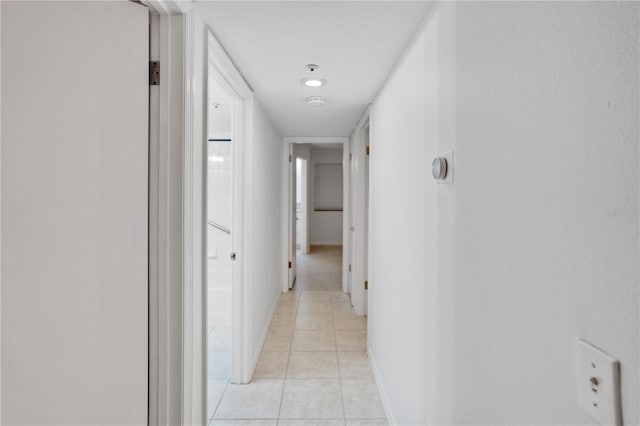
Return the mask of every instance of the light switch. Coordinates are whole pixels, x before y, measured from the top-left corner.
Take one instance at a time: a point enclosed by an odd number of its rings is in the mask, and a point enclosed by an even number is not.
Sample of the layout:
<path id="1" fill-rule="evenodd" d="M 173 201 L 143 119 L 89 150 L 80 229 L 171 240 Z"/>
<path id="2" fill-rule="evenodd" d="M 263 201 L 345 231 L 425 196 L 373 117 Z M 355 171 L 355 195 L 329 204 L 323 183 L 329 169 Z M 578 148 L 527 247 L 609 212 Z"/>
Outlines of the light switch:
<path id="1" fill-rule="evenodd" d="M 578 403 L 584 411 L 601 425 L 611 425 L 622 426 L 622 420 L 620 398 L 620 387 L 619 362 L 613 357 L 587 342 L 583 340 L 577 340 L 577 391 Z"/>

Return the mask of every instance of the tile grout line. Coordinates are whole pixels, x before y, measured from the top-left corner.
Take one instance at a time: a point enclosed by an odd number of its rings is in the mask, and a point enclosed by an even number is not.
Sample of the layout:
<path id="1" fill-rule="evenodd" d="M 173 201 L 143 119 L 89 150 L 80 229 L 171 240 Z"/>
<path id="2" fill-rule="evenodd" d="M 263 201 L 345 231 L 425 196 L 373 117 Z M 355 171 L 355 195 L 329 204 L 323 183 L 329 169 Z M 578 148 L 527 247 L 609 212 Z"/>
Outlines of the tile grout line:
<path id="1" fill-rule="evenodd" d="M 276 424 L 280 424 L 280 419 L 284 397 L 284 392 L 286 385 L 289 365 L 291 357 L 291 353 L 293 348 L 293 339 L 295 332 L 295 325 L 297 320 L 299 303 L 301 294 L 296 296 L 296 304 L 295 314 L 293 318 L 293 324 L 291 336 L 291 339 L 289 343 L 289 348 L 285 370 L 283 379 L 283 383 L 280 400 L 276 422 Z"/>
<path id="2" fill-rule="evenodd" d="M 299 352 L 318 352 L 335 353 L 337 365 L 337 376 L 339 387 L 339 396 L 342 409 L 342 418 L 337 417 L 325 420 L 341 421 L 339 423 L 346 426 L 346 419 L 344 399 L 344 391 L 342 385 L 344 373 L 341 369 L 340 364 L 340 358 L 337 337 L 336 317 L 341 313 L 341 302 L 343 302 L 343 293 L 338 289 L 328 288 L 326 279 L 321 283 L 316 283 L 323 286 L 316 291 L 314 285 L 308 288 L 300 285 L 297 289 L 301 291 L 295 296 L 293 304 L 295 307 L 293 316 L 287 319 L 293 322 L 288 349 L 284 351 L 287 358 L 285 363 L 277 419 L 269 418 L 268 420 L 275 420 L 276 425 L 280 425 L 282 421 L 288 421 L 281 418 L 284 399 L 285 387 L 288 381 L 307 380 L 323 380 L 320 378 L 306 378 L 302 377 L 297 379 L 289 377 L 289 369 L 291 365 L 291 360 L 293 352 L 293 341 L 296 331 L 305 331 L 305 329 L 297 329 L 296 325 L 301 313 L 300 309 L 302 300 L 313 306 L 322 302 L 311 298 L 308 301 L 305 296 L 306 292 L 310 296 L 314 293 L 321 295 L 326 294 L 328 298 L 331 322 L 331 326 L 326 328 L 326 330 L 331 330 L 334 338 L 334 348 L 328 351 L 308 350 L 302 350 Z M 300 420 L 312 421 L 315 419 L 304 418 L 292 418 L 293 421 Z M 210 421 L 213 423 L 215 414 L 219 408 L 220 401 Z M 345 352 L 362 352 L 354 349 L 345 349 Z M 228 381 L 223 396 L 229 390 L 229 382 Z M 280 352 L 276 350 L 268 351 L 262 350 L 261 355 L 267 352 Z M 306 331 L 316 331 L 320 329 L 311 328 Z M 324 380 L 336 380 L 332 377 L 328 377 Z M 250 420 L 257 420 L 253 418 Z"/>
<path id="3" fill-rule="evenodd" d="M 220 397 L 213 412 L 209 423 L 212 423 L 215 417 L 215 415 L 220 406 L 221 403 L 223 398 L 226 393 L 230 383 L 230 379 L 228 379 L 224 389 L 220 396 Z"/>
<path id="4" fill-rule="evenodd" d="M 216 413 L 220 406 L 223 398 L 226 393 L 230 383 L 230 378 L 231 377 L 227 378 L 226 383 L 222 392 L 219 397 L 214 410 L 213 411 L 208 423 L 209 424 L 213 423 L 214 418 Z M 208 398 L 208 394 L 210 390 L 208 374 L 209 374 L 208 367 L 207 370 L 207 400 Z M 212 331 L 215 331 L 215 327 L 214 325 L 214 330 Z M 207 346 L 209 342 L 207 340 Z M 207 354 L 208 356 L 208 352 L 207 350 Z"/>
<path id="5" fill-rule="evenodd" d="M 333 328 L 334 340 L 336 352 L 336 358 L 338 365 L 338 380 L 340 392 L 340 399 L 342 408 L 343 420 L 343 424 L 346 424 L 346 417 L 344 399 L 344 393 L 342 385 L 342 376 L 340 366 L 340 362 L 339 358 L 337 337 L 335 325 L 335 319 L 333 301 L 333 295 L 331 295 L 330 305 L 331 309 L 332 324 Z"/>

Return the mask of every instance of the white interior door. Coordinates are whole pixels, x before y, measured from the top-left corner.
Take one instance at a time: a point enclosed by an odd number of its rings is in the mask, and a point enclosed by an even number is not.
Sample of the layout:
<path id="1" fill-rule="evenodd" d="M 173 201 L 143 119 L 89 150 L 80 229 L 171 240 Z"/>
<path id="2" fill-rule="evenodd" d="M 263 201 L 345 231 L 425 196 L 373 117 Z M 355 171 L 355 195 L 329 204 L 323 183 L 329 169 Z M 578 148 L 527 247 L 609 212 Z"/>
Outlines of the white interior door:
<path id="1" fill-rule="evenodd" d="M 349 182 L 349 207 L 348 228 L 349 236 L 348 234 L 349 241 L 348 264 L 348 292 L 351 297 L 352 305 L 353 307 L 353 279 L 354 275 L 353 273 L 355 244 L 355 226 L 356 204 L 356 198 L 355 181 L 356 171 L 354 167 L 353 157 L 353 153 L 349 153 L 349 160 L 350 176 L 352 177 Z"/>
<path id="2" fill-rule="evenodd" d="M 296 217 L 297 212 L 296 205 L 296 160 L 294 153 L 293 144 L 289 144 L 289 160 L 289 182 L 290 186 L 289 191 L 289 227 L 290 231 L 289 252 L 289 289 L 292 288 L 296 278 L 296 226 Z"/>
<path id="3" fill-rule="evenodd" d="M 302 252 L 305 242 L 305 234 L 304 230 L 305 226 L 305 219 L 306 209 L 304 209 L 304 182 L 303 169 L 306 169 L 306 160 L 297 157 L 296 162 L 296 253 Z"/>
<path id="4" fill-rule="evenodd" d="M 148 361 L 148 78 L 149 23 L 147 7 L 131 2 L 1 2 L 2 78 L 1 238 L 2 322 L 2 424 L 98 424 L 139 425 L 147 423 Z"/>
<path id="5" fill-rule="evenodd" d="M 296 164 L 296 219 L 297 223 L 296 236 L 297 242 L 296 244 L 297 254 L 309 254 L 308 229 L 308 212 L 307 191 L 308 181 L 307 177 L 308 171 L 308 160 L 297 155 Z"/>
<path id="6" fill-rule="evenodd" d="M 365 195 L 364 236 L 364 276 L 365 280 L 364 301 L 364 316 L 368 315 L 368 271 L 369 243 L 369 181 L 370 167 L 369 144 L 369 139 L 370 133 L 368 126 L 365 130 L 366 155 L 365 164 Z"/>

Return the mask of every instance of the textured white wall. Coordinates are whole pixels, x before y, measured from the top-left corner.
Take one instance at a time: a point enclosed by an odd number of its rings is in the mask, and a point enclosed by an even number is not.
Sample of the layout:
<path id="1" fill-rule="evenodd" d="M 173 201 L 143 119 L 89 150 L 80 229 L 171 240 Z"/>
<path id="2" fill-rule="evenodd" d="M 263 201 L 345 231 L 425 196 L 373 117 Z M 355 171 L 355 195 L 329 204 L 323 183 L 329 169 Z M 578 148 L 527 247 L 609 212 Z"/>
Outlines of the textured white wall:
<path id="1" fill-rule="evenodd" d="M 424 27 L 375 101 L 372 119 L 369 347 L 392 415 L 399 424 L 593 424 L 576 404 L 574 363 L 575 339 L 584 338 L 621 360 L 623 417 L 625 424 L 638 424 L 638 225 L 639 3 L 436 3 Z M 428 172 L 432 157 L 451 149 L 455 150 L 455 184 L 437 185 Z"/>
<path id="2" fill-rule="evenodd" d="M 311 244 L 326 245 L 342 245 L 343 219 L 343 211 L 314 211 L 314 207 L 315 169 L 315 163 L 329 163 L 342 164 L 343 158 L 342 149 L 312 149 L 310 156 L 311 160 L 309 169 L 310 183 L 309 199 L 310 207 L 310 238 Z"/>
<path id="3" fill-rule="evenodd" d="M 253 116 L 252 130 L 244 149 L 245 166 L 244 185 L 246 194 L 245 209 L 249 219 L 249 225 L 245 232 L 248 238 L 246 262 L 250 265 L 247 278 L 248 294 L 248 303 L 250 314 L 249 337 L 250 359 L 256 362 L 260 351 L 261 340 L 265 334 L 278 298 L 281 292 L 282 283 L 286 281 L 282 266 L 284 261 L 281 251 L 277 249 L 282 246 L 281 214 L 282 182 L 282 139 L 258 101 L 253 98 L 249 103 Z"/>

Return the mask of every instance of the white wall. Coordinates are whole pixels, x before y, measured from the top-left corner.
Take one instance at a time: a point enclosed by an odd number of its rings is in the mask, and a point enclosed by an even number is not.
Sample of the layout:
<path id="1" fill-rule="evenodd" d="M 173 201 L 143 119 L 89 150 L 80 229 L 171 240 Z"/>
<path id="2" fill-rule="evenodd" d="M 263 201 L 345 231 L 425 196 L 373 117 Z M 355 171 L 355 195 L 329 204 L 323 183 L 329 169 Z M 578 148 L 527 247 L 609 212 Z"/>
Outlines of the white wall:
<path id="1" fill-rule="evenodd" d="M 244 148 L 244 167 L 245 209 L 248 225 L 245 231 L 246 241 L 244 245 L 247 252 L 245 261 L 250 265 L 246 279 L 248 290 L 248 304 L 250 316 L 249 336 L 250 360 L 253 368 L 257 362 L 266 333 L 278 299 L 281 293 L 282 283 L 287 281 L 282 266 L 286 261 L 281 252 L 282 240 L 281 202 L 282 198 L 282 136 L 278 134 L 270 119 L 258 101 L 252 98 L 246 105 L 253 117 L 250 134 Z"/>
<path id="2" fill-rule="evenodd" d="M 584 338 L 621 360 L 623 423 L 638 424 L 638 349 L 639 345 L 638 312 L 638 113 L 638 42 L 638 3 L 513 3 L 475 2 L 435 4 L 422 30 L 376 99 L 371 118 L 371 206 L 369 348 L 391 417 L 400 424 L 594 424 L 576 404 L 574 362 L 576 338 Z M 437 185 L 429 175 L 431 158 L 452 148 L 455 152 L 454 185 Z"/>
<path id="3" fill-rule="evenodd" d="M 310 154 L 309 180 L 310 184 L 310 189 L 308 198 L 310 207 L 310 241 L 312 245 L 342 245 L 343 241 L 342 237 L 343 229 L 343 211 L 314 211 L 315 163 L 329 163 L 342 164 L 343 160 L 343 154 L 342 149 L 311 149 Z"/>

